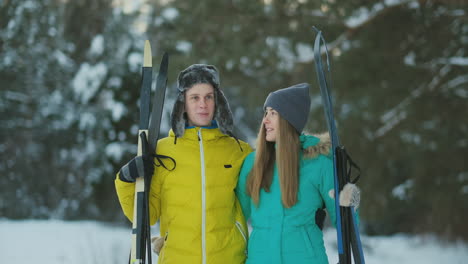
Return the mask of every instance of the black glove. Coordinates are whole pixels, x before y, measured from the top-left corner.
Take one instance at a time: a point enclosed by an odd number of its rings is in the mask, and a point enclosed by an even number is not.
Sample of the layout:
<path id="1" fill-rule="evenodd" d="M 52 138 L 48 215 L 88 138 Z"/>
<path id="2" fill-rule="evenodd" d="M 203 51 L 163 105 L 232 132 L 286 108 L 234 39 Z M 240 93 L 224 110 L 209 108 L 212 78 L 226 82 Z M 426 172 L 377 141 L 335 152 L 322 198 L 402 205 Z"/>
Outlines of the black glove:
<path id="1" fill-rule="evenodd" d="M 315 220 L 316 224 L 320 229 L 321 230 L 323 230 L 325 220 L 326 216 L 326 213 L 324 208 L 319 208 L 321 209 L 317 209 L 315 216 Z"/>
<path id="2" fill-rule="evenodd" d="M 143 155 L 141 156 L 137 156 L 131 160 L 120 169 L 119 175 L 119 179 L 125 182 L 135 182 L 138 177 L 142 177 L 146 174 L 152 176 L 154 172 L 154 166 L 153 159 L 152 155 Z"/>

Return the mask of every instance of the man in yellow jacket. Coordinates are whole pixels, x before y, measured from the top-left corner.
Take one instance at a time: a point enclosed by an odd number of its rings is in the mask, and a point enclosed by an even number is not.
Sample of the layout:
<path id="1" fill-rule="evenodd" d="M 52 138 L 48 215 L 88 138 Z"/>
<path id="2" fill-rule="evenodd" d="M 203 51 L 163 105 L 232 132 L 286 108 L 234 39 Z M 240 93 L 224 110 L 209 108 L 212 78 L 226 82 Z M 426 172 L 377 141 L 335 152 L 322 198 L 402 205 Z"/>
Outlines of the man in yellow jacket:
<path id="1" fill-rule="evenodd" d="M 163 241 L 159 254 L 158 263 L 197 264 L 244 263 L 246 256 L 246 247 L 248 231 L 235 191 L 240 168 L 244 159 L 252 150 L 249 145 L 233 136 L 233 123 L 232 114 L 227 101 L 220 87 L 218 70 L 212 65 L 195 64 L 180 72 L 178 79 L 178 87 L 179 93 L 171 115 L 171 130 L 168 137 L 158 140 L 156 154 L 172 157 L 176 162 L 175 170 L 170 171 L 160 166 L 155 168 L 150 191 L 150 225 L 160 221 L 160 231 Z M 143 170 L 153 166 L 152 162 L 138 155 L 124 166 L 117 175 L 115 182 L 117 193 L 124 213 L 132 222 L 134 201 L 135 179 L 141 175 Z"/>

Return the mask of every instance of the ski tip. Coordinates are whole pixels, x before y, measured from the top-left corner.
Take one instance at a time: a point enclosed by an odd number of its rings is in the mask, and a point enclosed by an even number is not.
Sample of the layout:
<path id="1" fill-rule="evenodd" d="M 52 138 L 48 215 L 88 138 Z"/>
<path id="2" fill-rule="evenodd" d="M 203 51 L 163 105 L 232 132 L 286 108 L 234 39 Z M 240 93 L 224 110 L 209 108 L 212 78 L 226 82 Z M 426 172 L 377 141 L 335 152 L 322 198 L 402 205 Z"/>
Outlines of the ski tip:
<path id="1" fill-rule="evenodd" d="M 163 57 L 163 59 L 162 60 L 167 62 L 169 58 L 169 56 L 167 52 L 164 52 Z"/>
<path id="2" fill-rule="evenodd" d="M 144 60 L 143 67 L 152 67 L 152 59 L 151 46 L 149 40 L 147 40 L 145 41 L 144 52 Z"/>
<path id="3" fill-rule="evenodd" d="M 161 59 L 160 72 L 168 73 L 167 72 L 169 56 L 167 52 L 164 52 L 162 60 Z"/>

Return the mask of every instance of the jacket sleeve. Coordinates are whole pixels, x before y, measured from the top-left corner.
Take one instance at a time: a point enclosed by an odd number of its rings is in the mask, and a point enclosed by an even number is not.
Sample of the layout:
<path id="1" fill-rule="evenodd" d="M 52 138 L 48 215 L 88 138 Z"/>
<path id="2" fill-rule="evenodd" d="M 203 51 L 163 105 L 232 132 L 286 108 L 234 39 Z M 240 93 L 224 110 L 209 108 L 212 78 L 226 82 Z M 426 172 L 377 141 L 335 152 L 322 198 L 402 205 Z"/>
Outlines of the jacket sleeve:
<path id="1" fill-rule="evenodd" d="M 251 209 L 251 200 L 249 196 L 247 195 L 246 186 L 248 176 L 253 166 L 253 162 L 252 161 L 254 154 L 255 153 L 250 153 L 245 159 L 242 166 L 238 180 L 238 182 L 236 188 L 236 194 L 241 206 L 243 214 L 247 222 L 250 217 Z"/>
<path id="2" fill-rule="evenodd" d="M 119 174 L 118 172 L 115 181 L 115 185 L 118 198 L 124 214 L 133 224 L 134 205 L 135 187 L 136 183 L 130 183 L 119 180 Z M 160 214 L 160 201 L 161 179 L 164 172 L 160 172 L 161 170 L 156 169 L 154 175 L 153 173 L 149 198 L 150 206 L 150 224 L 152 225 L 156 223 L 159 218 Z"/>
<path id="3" fill-rule="evenodd" d="M 325 203 L 326 208 L 329 215 L 331 219 L 332 224 L 336 227 L 336 219 L 335 200 L 330 197 L 329 192 L 334 189 L 334 177 L 333 160 L 327 157 L 322 156 L 322 165 L 321 172 L 322 180 L 321 178 L 320 193 L 322 198 Z"/>
<path id="4" fill-rule="evenodd" d="M 117 196 L 123 212 L 126 217 L 132 222 L 133 220 L 134 197 L 135 189 L 135 183 L 130 183 L 122 181 L 119 178 L 119 173 L 117 173 L 115 181 L 114 180 Z"/>
<path id="5" fill-rule="evenodd" d="M 322 169 L 322 187 L 320 191 L 322 198 L 325 202 L 326 207 L 331 219 L 332 224 L 336 227 L 336 216 L 335 203 L 335 199 L 330 197 L 330 191 L 334 189 L 334 175 L 333 160 L 328 158 L 324 158 Z M 358 210 L 355 211 L 355 216 L 357 224 L 359 225 L 359 217 Z"/>

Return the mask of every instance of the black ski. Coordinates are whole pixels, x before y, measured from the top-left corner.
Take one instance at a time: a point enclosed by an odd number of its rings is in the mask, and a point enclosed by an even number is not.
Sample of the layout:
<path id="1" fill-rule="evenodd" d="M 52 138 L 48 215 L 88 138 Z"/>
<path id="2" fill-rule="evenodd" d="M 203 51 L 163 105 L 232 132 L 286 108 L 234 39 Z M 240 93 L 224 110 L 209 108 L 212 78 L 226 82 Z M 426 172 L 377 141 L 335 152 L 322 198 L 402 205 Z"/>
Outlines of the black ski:
<path id="1" fill-rule="evenodd" d="M 359 175 L 351 181 L 350 176 L 352 167 L 360 169 L 351 159 L 347 153 L 345 147 L 341 145 L 336 128 L 333 112 L 333 106 L 328 83 L 322 66 L 321 49 L 321 43 L 324 43 L 327 59 L 327 70 L 330 76 L 330 65 L 328 57 L 328 51 L 326 47 L 326 43 L 321 32 L 314 27 L 317 32 L 314 45 L 314 56 L 317 76 L 320 88 L 322 100 L 328 127 L 332 143 L 334 167 L 334 178 L 335 202 L 337 236 L 339 259 L 339 264 L 351 264 L 351 250 L 353 254 L 354 263 L 361 264 L 365 263 L 355 212 L 353 207 L 342 207 L 339 203 L 339 193 L 346 183 L 354 183 L 359 179 Z M 331 88 L 331 78 L 329 78 L 330 83 Z"/>
<path id="2" fill-rule="evenodd" d="M 157 145 L 157 141 L 159 137 L 160 131 L 160 125 L 161 121 L 166 89 L 168 68 L 168 61 L 169 57 L 167 53 L 164 53 L 160 66 L 159 73 L 157 77 L 156 84 L 156 88 L 153 103 L 151 116 L 149 124 L 149 132 L 148 136 L 149 140 L 148 140 L 150 145 L 153 150 L 155 150 Z"/>
<path id="3" fill-rule="evenodd" d="M 161 63 L 157 79 L 156 90 L 153 102 L 152 110 L 150 115 L 151 85 L 152 87 L 152 59 L 150 41 L 145 41 L 144 56 L 144 63 L 142 69 L 142 79 L 140 95 L 140 112 L 138 146 L 138 155 L 150 155 L 155 156 L 156 145 L 159 134 L 160 123 L 164 101 L 167 78 L 168 56 L 165 52 Z M 148 263 L 152 264 L 151 255 L 151 240 L 149 216 L 149 191 L 152 175 L 145 175 L 136 179 L 135 189 L 134 210 L 132 228 L 132 245 L 130 259 L 130 264 L 145 264 L 148 256 Z"/>
<path id="4" fill-rule="evenodd" d="M 156 81 L 156 89 L 153 98 L 152 110 L 149 123 L 148 134 L 147 149 L 144 148 L 143 153 L 148 155 L 150 154 L 158 160 L 158 163 L 165 167 L 164 163 L 159 159 L 164 158 L 170 158 L 165 156 L 155 155 L 158 140 L 160 133 L 160 127 L 164 103 L 167 80 L 168 66 L 168 54 L 164 53 L 160 66 L 158 75 Z M 148 255 L 148 263 L 152 264 L 151 253 L 151 237 L 149 217 L 149 198 L 152 175 L 145 175 L 145 195 L 146 195 L 144 204 L 145 216 L 145 221 L 144 225 L 146 228 L 146 243 Z"/>

